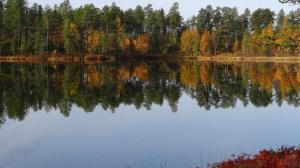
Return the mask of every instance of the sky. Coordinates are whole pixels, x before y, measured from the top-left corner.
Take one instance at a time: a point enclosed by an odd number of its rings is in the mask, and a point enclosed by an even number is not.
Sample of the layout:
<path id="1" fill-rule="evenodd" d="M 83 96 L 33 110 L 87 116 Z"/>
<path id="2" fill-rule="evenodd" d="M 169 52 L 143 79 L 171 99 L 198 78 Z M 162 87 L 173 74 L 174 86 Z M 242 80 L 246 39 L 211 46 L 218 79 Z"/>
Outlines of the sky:
<path id="1" fill-rule="evenodd" d="M 189 18 L 198 13 L 199 9 L 205 7 L 210 4 L 214 7 L 218 6 L 223 7 L 237 7 L 241 13 L 245 8 L 249 8 L 252 11 L 258 8 L 269 8 L 277 13 L 280 9 L 284 9 L 287 13 L 291 10 L 295 9 L 300 6 L 288 4 L 282 4 L 277 1 L 279 0 L 176 0 L 178 1 L 172 0 L 70 0 L 73 7 L 77 7 L 85 4 L 92 3 L 96 6 L 101 8 L 105 5 L 109 5 L 114 2 L 123 9 L 134 8 L 139 4 L 145 6 L 150 3 L 156 9 L 164 8 L 167 12 L 174 2 L 178 2 L 180 5 L 180 11 L 185 19 Z M 37 3 L 40 4 L 45 5 L 47 4 L 51 6 L 55 4 L 60 4 L 63 0 L 28 0 L 29 4 Z"/>

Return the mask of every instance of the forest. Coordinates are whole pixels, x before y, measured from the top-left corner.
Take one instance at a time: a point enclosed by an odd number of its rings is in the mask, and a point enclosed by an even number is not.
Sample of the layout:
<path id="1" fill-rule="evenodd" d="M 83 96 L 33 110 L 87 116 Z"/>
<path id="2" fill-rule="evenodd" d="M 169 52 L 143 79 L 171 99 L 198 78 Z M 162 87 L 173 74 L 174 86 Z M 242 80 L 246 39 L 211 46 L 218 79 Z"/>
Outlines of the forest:
<path id="1" fill-rule="evenodd" d="M 23 56 L 58 55 L 101 55 L 123 57 L 121 56 L 166 55 L 172 53 L 180 53 L 187 56 L 206 56 L 227 53 L 248 56 L 284 56 L 299 55 L 300 45 L 300 9 L 286 13 L 282 10 L 277 13 L 269 9 L 260 8 L 252 12 L 248 9 L 240 14 L 237 8 L 208 6 L 199 10 L 198 14 L 189 19 L 184 20 L 179 11 L 179 3 L 174 3 L 168 12 L 163 9 L 154 9 L 150 4 L 144 7 L 138 5 L 135 9 L 123 10 L 115 4 L 98 8 L 91 3 L 77 8 L 72 7 L 69 0 L 64 0 L 61 4 L 44 7 L 35 3 L 29 6 L 27 0 L 0 0 L 0 56 Z"/>

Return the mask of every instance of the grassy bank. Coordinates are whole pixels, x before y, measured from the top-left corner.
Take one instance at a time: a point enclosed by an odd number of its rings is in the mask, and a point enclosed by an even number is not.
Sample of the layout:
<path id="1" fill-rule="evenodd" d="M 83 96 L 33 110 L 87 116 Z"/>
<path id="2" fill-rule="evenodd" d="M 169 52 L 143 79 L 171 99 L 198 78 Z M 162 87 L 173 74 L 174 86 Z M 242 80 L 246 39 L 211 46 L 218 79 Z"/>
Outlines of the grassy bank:
<path id="1" fill-rule="evenodd" d="M 64 55 L 60 55 L 58 56 L 1 56 L 0 59 L 0 63 L 75 63 L 79 62 L 90 63 L 96 63 L 101 62 L 105 60 L 110 60 L 114 59 L 110 57 L 98 56 L 83 56 L 85 57 L 79 56 L 72 56 Z"/>
<path id="2" fill-rule="evenodd" d="M 185 56 L 182 54 L 169 54 L 164 56 L 160 55 L 149 55 L 145 56 L 127 57 L 121 57 L 120 59 L 125 61 L 136 60 L 149 61 L 153 62 L 160 61 L 172 61 L 185 60 L 189 60 L 201 62 L 209 62 L 224 63 L 228 63 L 249 62 L 258 62 L 264 63 L 262 62 L 279 63 L 300 63 L 300 56 L 241 56 L 229 54 L 223 54 L 211 56 Z"/>
<path id="3" fill-rule="evenodd" d="M 127 61 L 137 60 L 148 61 L 165 61 L 188 60 L 193 60 L 201 62 L 216 62 L 220 63 L 243 62 L 262 62 L 285 63 L 300 63 L 300 57 L 296 56 L 236 56 L 229 54 L 224 54 L 213 56 L 196 56 L 194 57 L 184 56 L 181 54 L 171 54 L 166 56 L 158 55 L 144 55 L 146 56 L 121 57 L 117 58 L 98 55 L 76 56 L 61 55 L 57 56 L 0 56 L 0 63 L 77 63 L 81 62 L 86 63 L 98 63 L 109 60 L 110 61 L 118 60 Z"/>
<path id="4" fill-rule="evenodd" d="M 202 56 L 192 58 L 195 59 L 198 61 L 203 61 L 222 62 L 229 62 L 227 63 L 234 62 L 265 62 L 284 63 L 300 63 L 300 57 L 296 56 L 241 56 L 223 55 L 219 55 L 215 56 Z"/>

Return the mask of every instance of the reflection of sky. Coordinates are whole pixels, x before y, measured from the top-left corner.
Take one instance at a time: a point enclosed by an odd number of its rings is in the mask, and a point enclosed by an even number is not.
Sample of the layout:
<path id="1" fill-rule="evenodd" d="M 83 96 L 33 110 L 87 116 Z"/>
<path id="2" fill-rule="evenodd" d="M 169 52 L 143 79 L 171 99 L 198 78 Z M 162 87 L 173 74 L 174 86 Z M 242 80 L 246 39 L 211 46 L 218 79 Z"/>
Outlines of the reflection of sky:
<path id="1" fill-rule="evenodd" d="M 239 102 L 235 109 L 221 109 L 206 111 L 200 108 L 197 103 L 187 96 L 183 96 L 178 105 L 178 113 L 172 113 L 168 105 L 162 106 L 154 106 L 151 111 L 137 110 L 131 106 L 121 106 L 114 115 L 109 111 L 104 111 L 99 107 L 92 113 L 86 113 L 79 109 L 74 107 L 70 117 L 65 118 L 57 112 L 53 111 L 49 113 L 40 112 L 36 113 L 31 112 L 23 122 L 7 121 L 0 129 L 0 167 L 23 168 L 90 167 L 124 167 L 128 164 L 138 167 L 159 167 L 162 160 L 166 161 L 168 167 L 195 167 L 199 164 L 227 158 L 233 153 L 237 154 L 242 152 L 253 153 L 265 148 L 277 148 L 283 145 L 298 145 L 300 137 L 300 111 L 285 104 L 280 108 L 276 105 L 258 109 L 252 106 L 245 108 Z"/>
<path id="2" fill-rule="evenodd" d="M 269 8 L 275 11 L 278 11 L 283 8 L 284 10 L 289 11 L 297 7 L 293 5 L 282 4 L 277 0 L 219 0 L 175 0 L 177 1 L 171 0 L 165 0 L 161 1 L 153 0 L 114 0 L 100 0 L 102 1 L 96 0 L 70 0 L 71 4 L 76 7 L 84 4 L 91 3 L 95 4 L 97 7 L 101 7 L 105 5 L 110 5 L 114 2 L 123 9 L 135 8 L 137 4 L 142 4 L 140 5 L 145 6 L 150 3 L 151 3 L 155 9 L 163 8 L 168 11 L 171 6 L 174 2 L 178 2 L 180 5 L 181 12 L 184 17 L 187 18 L 197 14 L 200 8 L 205 7 L 210 4 L 214 6 L 214 7 L 219 6 L 223 7 L 225 6 L 234 7 L 238 7 L 240 11 L 244 11 L 245 8 L 250 8 L 248 9 L 254 10 L 258 8 Z M 28 0 L 31 4 L 35 2 L 44 5 L 48 4 L 52 6 L 54 4 L 60 4 L 63 0 Z"/>

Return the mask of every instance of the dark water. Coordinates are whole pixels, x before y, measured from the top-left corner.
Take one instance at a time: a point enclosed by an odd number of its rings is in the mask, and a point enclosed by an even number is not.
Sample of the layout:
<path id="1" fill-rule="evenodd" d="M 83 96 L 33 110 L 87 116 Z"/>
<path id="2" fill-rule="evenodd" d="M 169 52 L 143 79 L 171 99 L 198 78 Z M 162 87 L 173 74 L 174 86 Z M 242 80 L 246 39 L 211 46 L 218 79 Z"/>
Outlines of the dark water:
<path id="1" fill-rule="evenodd" d="M 0 64 L 0 168 L 56 168 L 60 167 L 119 168 L 163 168 L 167 167 L 176 168 L 193 168 L 230 158 L 231 154 L 250 153 L 256 153 L 263 149 L 278 148 L 283 145 L 296 146 L 300 144 L 300 111 L 298 107 L 300 103 L 300 65 L 295 64 L 253 63 L 224 64 L 198 63 L 187 61 L 178 62 L 150 62 L 106 63 L 95 65 L 32 65 Z"/>

